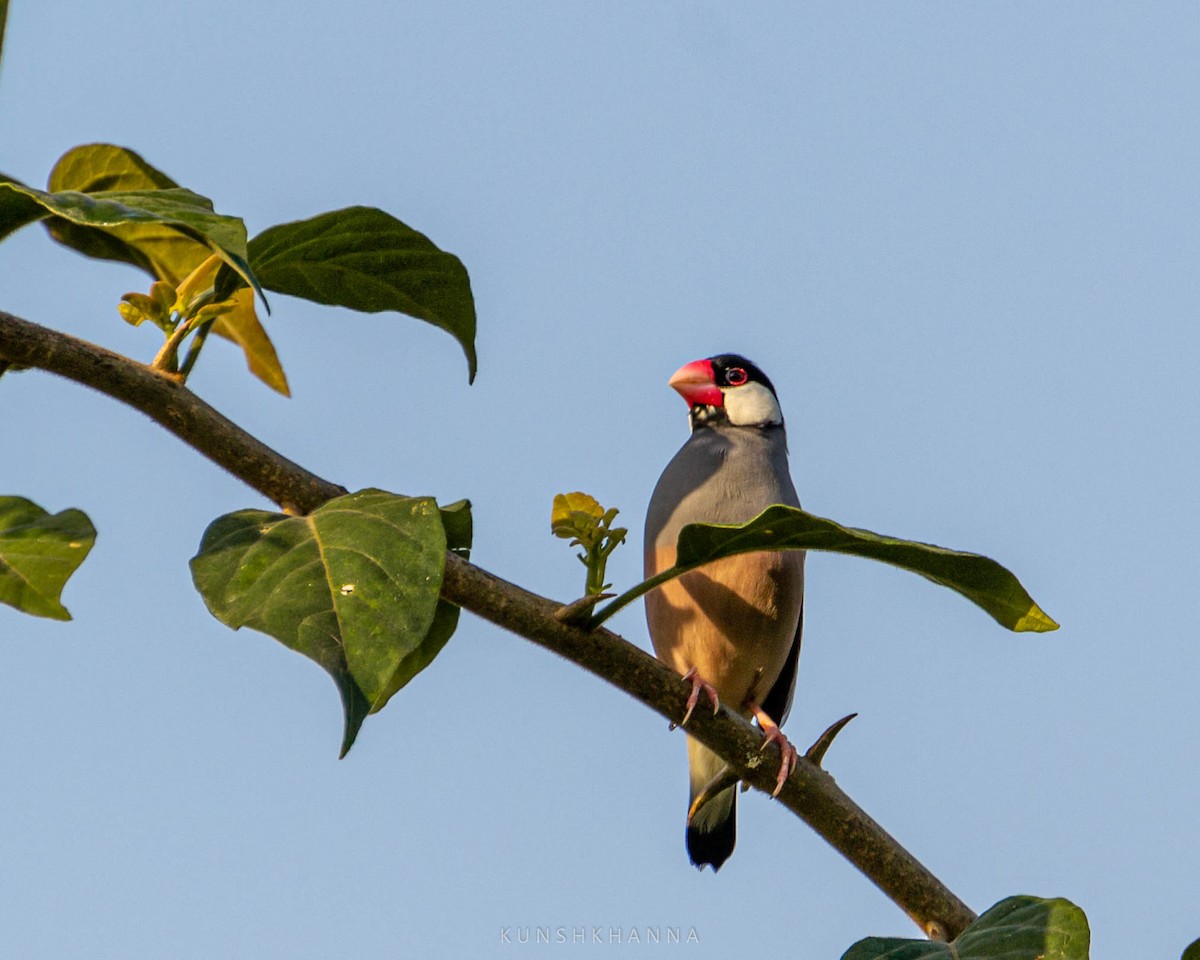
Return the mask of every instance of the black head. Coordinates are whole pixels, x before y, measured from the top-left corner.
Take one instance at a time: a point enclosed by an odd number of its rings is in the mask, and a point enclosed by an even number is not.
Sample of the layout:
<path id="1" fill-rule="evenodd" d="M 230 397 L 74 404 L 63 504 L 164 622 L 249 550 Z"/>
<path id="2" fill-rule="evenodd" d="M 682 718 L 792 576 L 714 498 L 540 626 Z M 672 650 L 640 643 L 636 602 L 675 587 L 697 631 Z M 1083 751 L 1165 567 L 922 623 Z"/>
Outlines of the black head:
<path id="1" fill-rule="evenodd" d="M 749 382 L 762 384 L 775 396 L 776 391 L 769 377 L 753 362 L 738 354 L 723 354 L 709 358 L 717 385 L 721 387 L 739 386 Z"/>
<path id="2" fill-rule="evenodd" d="M 773 384 L 757 365 L 737 354 L 724 354 L 686 364 L 671 377 L 669 384 L 681 394 L 689 405 L 693 424 L 704 423 L 713 425 L 725 423 L 735 426 L 760 427 L 782 426 L 783 419 Z"/>

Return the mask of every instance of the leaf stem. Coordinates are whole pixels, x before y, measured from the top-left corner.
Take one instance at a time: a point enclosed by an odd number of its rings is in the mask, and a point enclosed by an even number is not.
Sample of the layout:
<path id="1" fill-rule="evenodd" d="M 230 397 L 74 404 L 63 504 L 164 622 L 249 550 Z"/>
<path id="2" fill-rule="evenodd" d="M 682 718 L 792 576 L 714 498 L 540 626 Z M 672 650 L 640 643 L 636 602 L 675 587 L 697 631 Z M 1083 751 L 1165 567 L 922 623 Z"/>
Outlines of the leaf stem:
<path id="1" fill-rule="evenodd" d="M 618 611 L 656 587 L 689 571 L 692 566 L 674 566 L 648 579 L 619 595 L 594 614 L 587 622 L 587 629 L 595 629 L 603 623 Z"/>
<path id="2" fill-rule="evenodd" d="M 189 346 L 188 351 L 179 371 L 180 380 L 185 382 L 200 354 L 209 333 L 217 318 L 213 317 L 199 325 L 195 337 Z"/>

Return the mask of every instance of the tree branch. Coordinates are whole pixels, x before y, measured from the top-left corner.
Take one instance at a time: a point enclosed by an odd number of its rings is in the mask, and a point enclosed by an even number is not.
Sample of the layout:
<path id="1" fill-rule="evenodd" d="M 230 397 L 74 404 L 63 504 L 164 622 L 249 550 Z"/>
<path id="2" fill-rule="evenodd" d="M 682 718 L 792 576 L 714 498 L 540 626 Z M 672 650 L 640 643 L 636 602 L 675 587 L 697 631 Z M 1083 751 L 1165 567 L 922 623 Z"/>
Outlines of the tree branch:
<path id="1" fill-rule="evenodd" d="M 303 514 L 346 490 L 319 477 L 261 443 L 172 378 L 111 351 L 0 311 L 0 373 L 5 362 L 39 368 L 87 385 L 145 413 L 201 453 L 288 511 Z M 630 694 L 675 724 L 683 717 L 688 689 L 678 676 L 649 655 L 606 629 L 588 630 L 555 617 L 562 605 L 522 589 L 448 552 L 441 593 L 447 600 L 574 662 Z M 951 940 L 976 918 L 973 912 L 835 785 L 828 773 L 801 757 L 778 798 L 856 866 L 913 919 L 931 939 Z M 715 715 L 698 710 L 689 722 L 687 732 L 720 754 L 743 780 L 768 793 L 773 789 L 780 756 L 776 746 L 761 754 L 762 734 L 740 716 L 723 708 Z"/>
<path id="2" fill-rule="evenodd" d="M 13 364 L 40 368 L 85 385 L 140 410 L 202 454 L 280 506 L 285 512 L 305 514 L 329 499 L 349 492 L 345 488 L 326 481 L 282 456 L 237 426 L 169 375 L 104 348 L 0 311 L 0 359 Z"/>

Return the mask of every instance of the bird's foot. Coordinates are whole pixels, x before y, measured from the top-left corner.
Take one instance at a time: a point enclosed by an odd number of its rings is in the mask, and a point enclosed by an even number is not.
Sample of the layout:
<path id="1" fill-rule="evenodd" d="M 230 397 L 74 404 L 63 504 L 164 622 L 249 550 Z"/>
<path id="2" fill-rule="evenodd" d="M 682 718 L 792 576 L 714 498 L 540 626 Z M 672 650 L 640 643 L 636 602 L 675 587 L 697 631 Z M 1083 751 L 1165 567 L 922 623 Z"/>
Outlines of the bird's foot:
<path id="1" fill-rule="evenodd" d="M 685 726 L 690 718 L 698 702 L 702 691 L 706 694 L 712 703 L 714 716 L 719 712 L 720 704 L 718 694 L 714 686 L 698 676 L 697 668 L 693 667 L 682 677 L 683 681 L 690 683 L 691 691 L 686 704 L 686 711 L 680 725 Z"/>
<path id="2" fill-rule="evenodd" d="M 760 753 L 767 748 L 769 744 L 773 742 L 778 744 L 781 752 L 781 763 L 772 797 L 777 797 L 781 791 L 783 786 L 798 760 L 798 752 L 771 717 L 766 714 L 757 704 L 751 704 L 751 709 L 764 734 L 764 741 L 760 749 Z"/>

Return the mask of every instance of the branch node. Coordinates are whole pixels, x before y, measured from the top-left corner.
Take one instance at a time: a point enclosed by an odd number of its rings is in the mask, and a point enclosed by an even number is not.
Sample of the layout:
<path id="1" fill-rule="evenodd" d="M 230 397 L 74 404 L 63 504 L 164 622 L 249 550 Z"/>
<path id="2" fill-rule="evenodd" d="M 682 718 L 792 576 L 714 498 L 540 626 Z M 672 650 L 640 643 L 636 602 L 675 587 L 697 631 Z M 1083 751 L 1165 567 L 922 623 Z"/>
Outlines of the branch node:
<path id="1" fill-rule="evenodd" d="M 924 926 L 925 931 L 927 936 L 930 941 L 941 942 L 948 942 L 952 939 L 949 934 L 945 926 L 939 920 L 930 920 Z"/>
<path id="2" fill-rule="evenodd" d="M 586 595 L 568 604 L 559 607 L 553 614 L 554 619 L 565 624 L 584 627 L 590 617 L 591 611 L 596 604 L 613 596 L 610 592 Z"/>

